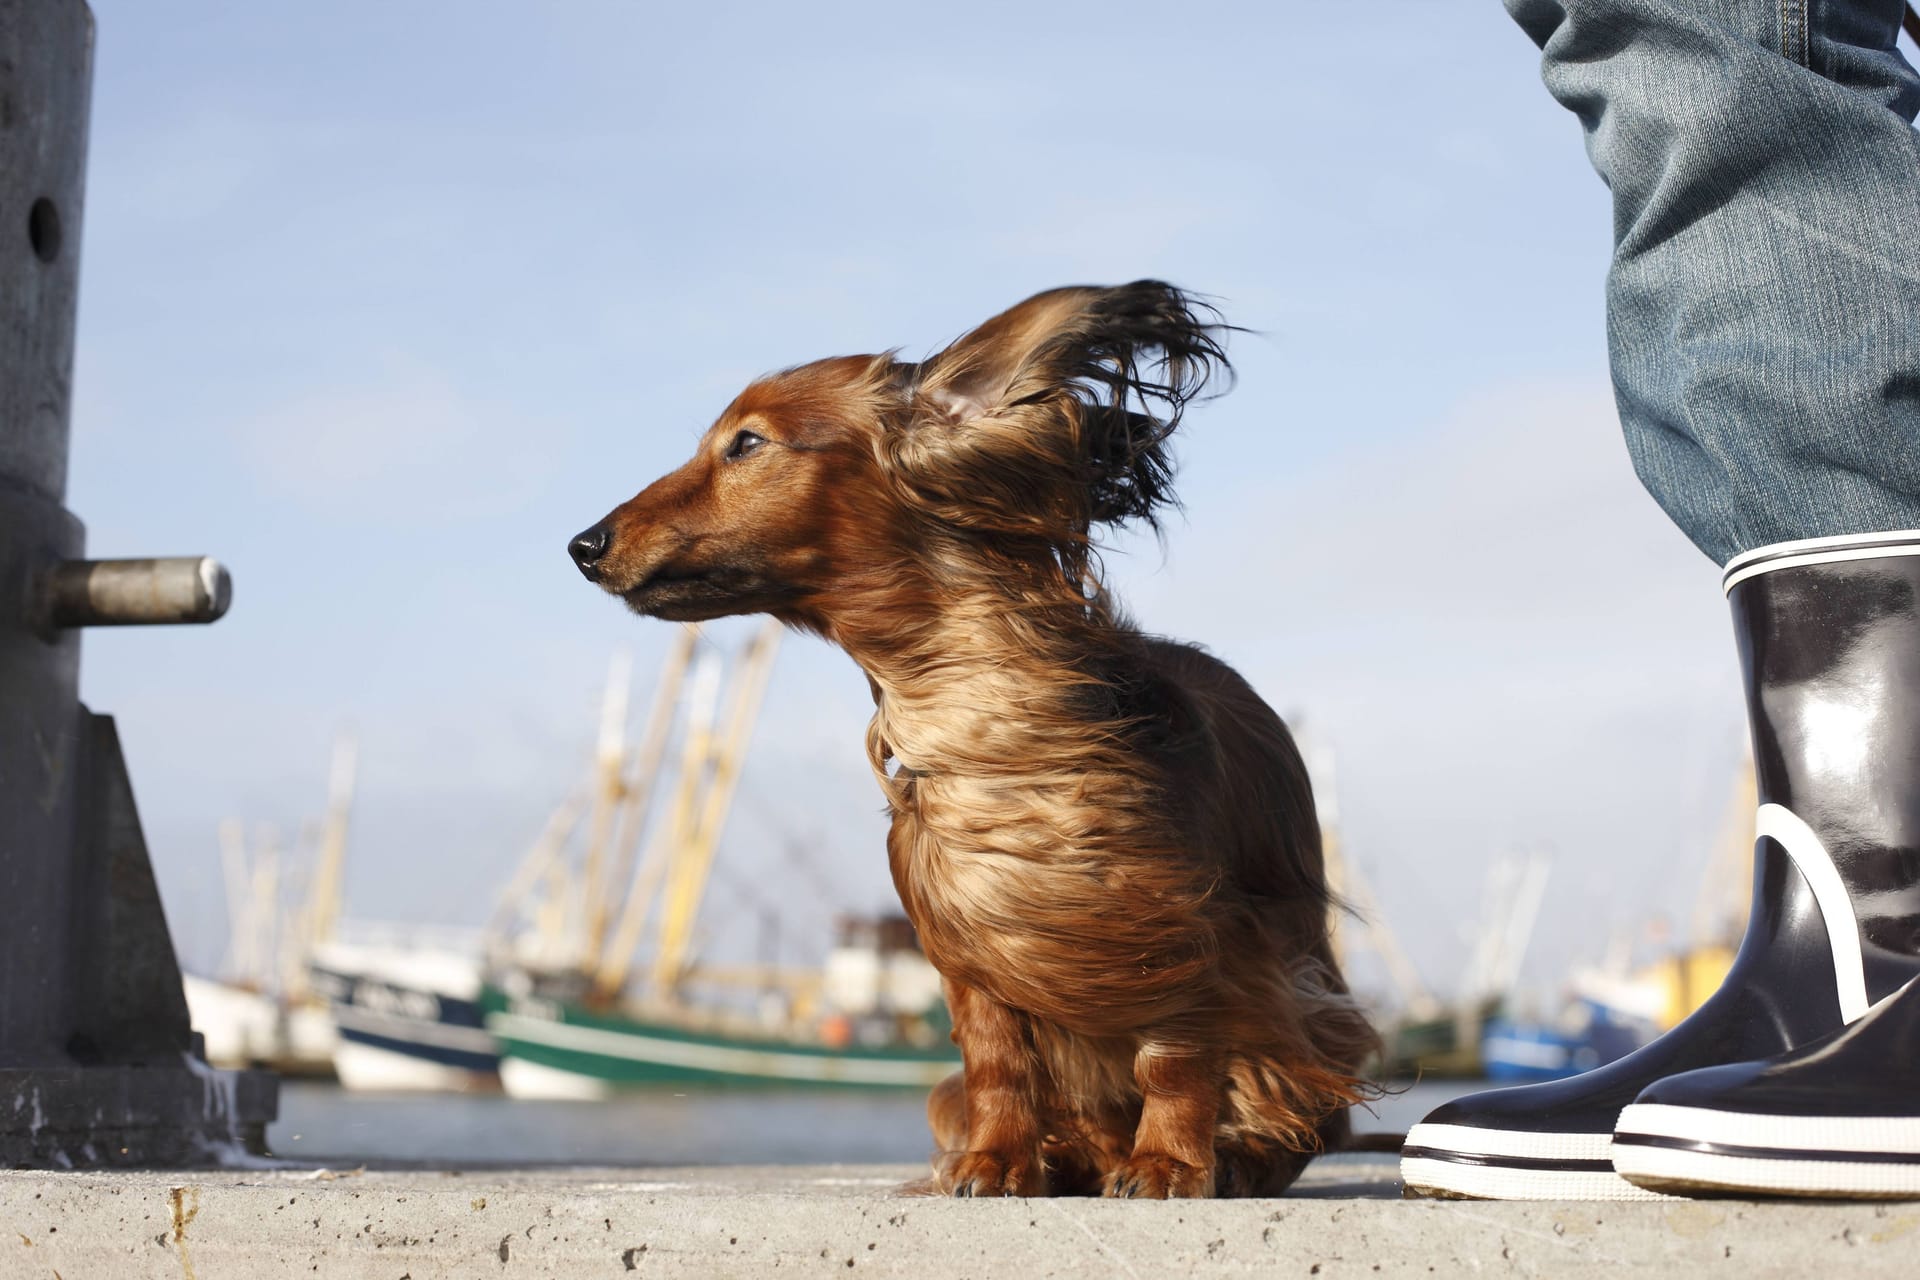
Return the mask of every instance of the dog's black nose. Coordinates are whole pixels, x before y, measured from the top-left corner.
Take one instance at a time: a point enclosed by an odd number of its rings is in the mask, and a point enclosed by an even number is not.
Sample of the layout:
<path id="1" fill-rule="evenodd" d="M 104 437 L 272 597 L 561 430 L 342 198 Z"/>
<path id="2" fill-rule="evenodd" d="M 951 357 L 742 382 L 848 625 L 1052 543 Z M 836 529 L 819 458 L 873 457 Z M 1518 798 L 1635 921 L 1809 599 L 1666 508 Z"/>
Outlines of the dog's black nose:
<path id="1" fill-rule="evenodd" d="M 582 572 L 590 578 L 594 576 L 595 567 L 607 552 L 611 541 L 611 531 L 605 524 L 593 527 L 575 536 L 568 544 L 568 552 Z"/>

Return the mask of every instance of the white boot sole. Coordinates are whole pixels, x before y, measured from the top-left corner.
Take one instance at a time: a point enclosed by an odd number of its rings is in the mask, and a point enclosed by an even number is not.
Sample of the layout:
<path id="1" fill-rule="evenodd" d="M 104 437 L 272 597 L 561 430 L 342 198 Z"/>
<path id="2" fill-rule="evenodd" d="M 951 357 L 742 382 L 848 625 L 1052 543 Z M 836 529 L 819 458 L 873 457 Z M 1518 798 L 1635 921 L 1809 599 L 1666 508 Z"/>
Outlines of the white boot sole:
<path id="1" fill-rule="evenodd" d="M 1533 1133 L 1424 1122 L 1410 1129 L 1401 1164 L 1402 1179 L 1408 1193 L 1423 1197 L 1560 1201 L 1650 1201 L 1670 1198 L 1627 1181 L 1611 1168 L 1612 1135 L 1587 1133 Z"/>
<path id="2" fill-rule="evenodd" d="M 1826 1198 L 1920 1198 L 1920 1118 L 1773 1116 L 1659 1104 L 1634 1104 L 1622 1111 L 1612 1155 L 1617 1171 L 1636 1185 L 1669 1192 L 1765 1195 L 1786 1194 Z"/>

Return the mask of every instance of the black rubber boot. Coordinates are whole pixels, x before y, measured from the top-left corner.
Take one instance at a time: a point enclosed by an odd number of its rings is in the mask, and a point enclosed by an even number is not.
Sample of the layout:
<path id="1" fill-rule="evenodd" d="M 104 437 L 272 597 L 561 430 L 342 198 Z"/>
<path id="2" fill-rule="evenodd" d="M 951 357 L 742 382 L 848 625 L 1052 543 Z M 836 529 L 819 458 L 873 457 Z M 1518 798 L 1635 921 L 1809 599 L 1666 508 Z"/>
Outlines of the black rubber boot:
<path id="1" fill-rule="evenodd" d="M 1617 1123 L 1612 1151 L 1617 1172 L 1641 1188 L 1672 1194 L 1789 1195 L 1828 1198 L 1920 1198 L 1920 983 L 1911 983 L 1857 1021 L 1781 1058 L 1691 1071 L 1656 1083 L 1625 1109 Z"/>
<path id="2" fill-rule="evenodd" d="M 1625 1181 L 1613 1168 L 1614 1128 L 1622 1110 L 1654 1082 L 1695 1069 L 1776 1057 L 1851 1022 L 1920 973 L 1920 530 L 1779 544 L 1747 553 L 1728 564 L 1725 580 L 1745 675 L 1759 799 L 1753 906 L 1745 938 L 1725 983 L 1698 1011 L 1654 1043 L 1612 1064 L 1570 1079 L 1472 1095 L 1441 1107 L 1412 1129 L 1403 1152 L 1402 1177 L 1413 1194 L 1506 1199 L 1647 1199 L 1660 1194 Z"/>

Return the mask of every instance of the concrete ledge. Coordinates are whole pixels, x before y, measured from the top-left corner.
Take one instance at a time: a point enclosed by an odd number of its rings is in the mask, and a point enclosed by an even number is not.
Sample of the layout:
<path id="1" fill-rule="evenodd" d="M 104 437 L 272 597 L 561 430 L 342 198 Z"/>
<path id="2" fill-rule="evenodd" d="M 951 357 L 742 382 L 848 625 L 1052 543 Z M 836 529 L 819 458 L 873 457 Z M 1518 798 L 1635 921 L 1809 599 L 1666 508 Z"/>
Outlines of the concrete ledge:
<path id="1" fill-rule="evenodd" d="M 300 1274 L 387 1280 L 437 1280 L 442 1277 L 691 1275 L 1114 1276 L 1289 1274 L 1325 1276 L 1602 1275 L 1624 1265 L 1695 1276 L 1913 1275 L 1920 1245 L 1920 1205 L 1687 1202 L 1612 1205 L 1402 1201 L 1380 1160 L 1322 1160 L 1296 1194 L 1280 1200 L 1191 1202 L 955 1201 L 892 1194 L 918 1167 L 849 1167 L 514 1171 L 222 1171 L 197 1174 L 0 1172 L 0 1274 L 9 1277 L 156 1277 L 219 1280 Z"/>

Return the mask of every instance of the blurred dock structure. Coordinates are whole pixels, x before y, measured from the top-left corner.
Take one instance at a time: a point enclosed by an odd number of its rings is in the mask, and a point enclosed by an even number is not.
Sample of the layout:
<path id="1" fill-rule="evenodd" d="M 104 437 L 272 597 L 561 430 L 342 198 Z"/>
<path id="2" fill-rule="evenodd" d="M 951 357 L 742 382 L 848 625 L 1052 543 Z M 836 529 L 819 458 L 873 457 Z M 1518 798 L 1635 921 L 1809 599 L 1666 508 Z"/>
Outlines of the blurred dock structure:
<path id="1" fill-rule="evenodd" d="M 1539 1016 L 1519 999 L 1524 959 L 1551 879 L 1551 859 L 1539 849 L 1508 853 L 1490 862 L 1475 920 L 1461 931 L 1469 956 L 1449 995 L 1439 996 L 1408 957 L 1364 871 L 1348 855 L 1342 833 L 1334 752 L 1325 740 L 1302 728 L 1295 729 L 1313 783 L 1329 886 L 1346 909 L 1335 916 L 1331 935 L 1337 961 L 1352 979 L 1352 958 L 1365 952 L 1388 979 L 1386 990 L 1363 991 L 1385 1043 L 1374 1073 L 1381 1079 L 1490 1079 L 1509 1083 L 1562 1077 L 1599 1066 L 1635 1049 L 1692 1011 L 1719 984 L 1744 918 L 1743 870 L 1751 843 L 1751 765 L 1738 785 L 1724 835 L 1704 871 L 1696 901 L 1692 945 L 1672 951 L 1657 927 L 1659 952 L 1652 962 L 1635 968 L 1626 939 L 1618 939 L 1602 964 L 1578 966 L 1568 974 L 1561 999 L 1548 1016 Z"/>
<path id="2" fill-rule="evenodd" d="M 78 703 L 80 627 L 211 622 L 225 611 L 231 591 L 224 568 L 204 557 L 99 561 L 84 559 L 84 527 L 65 507 L 76 303 L 94 35 L 92 15 L 82 0 L 0 0 L 0 1166 L 162 1165 L 201 1160 L 243 1144 L 259 1147 L 275 1107 L 275 1082 L 266 1074 L 215 1072 L 207 1066 L 189 1024 L 180 978 L 113 720 Z"/>

